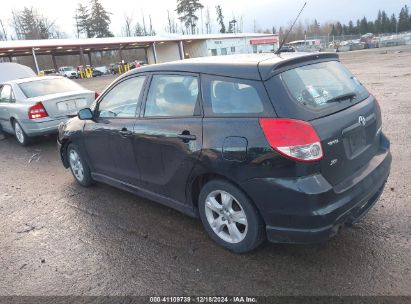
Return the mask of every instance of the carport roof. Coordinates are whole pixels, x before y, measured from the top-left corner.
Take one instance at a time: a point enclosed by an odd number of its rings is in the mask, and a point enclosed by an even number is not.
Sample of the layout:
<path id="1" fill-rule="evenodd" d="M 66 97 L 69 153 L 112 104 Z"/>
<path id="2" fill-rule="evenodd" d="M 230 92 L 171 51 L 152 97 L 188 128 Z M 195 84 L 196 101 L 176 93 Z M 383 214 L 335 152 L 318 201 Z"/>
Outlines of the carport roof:
<path id="1" fill-rule="evenodd" d="M 258 38 L 267 39 L 277 37 L 277 35 L 248 33 L 239 33 L 235 34 L 216 34 L 194 35 L 180 35 L 158 36 L 122 37 L 98 38 L 76 39 L 57 39 L 35 40 L 22 40 L 0 41 L 0 57 L 7 57 L 26 56 L 31 55 L 33 50 L 39 55 L 45 55 L 49 54 L 60 55 L 78 54 L 81 48 L 86 53 L 90 51 L 103 51 L 125 49 L 147 48 L 154 43 L 177 42 L 189 42 L 197 40 L 218 39 L 241 38 Z"/>

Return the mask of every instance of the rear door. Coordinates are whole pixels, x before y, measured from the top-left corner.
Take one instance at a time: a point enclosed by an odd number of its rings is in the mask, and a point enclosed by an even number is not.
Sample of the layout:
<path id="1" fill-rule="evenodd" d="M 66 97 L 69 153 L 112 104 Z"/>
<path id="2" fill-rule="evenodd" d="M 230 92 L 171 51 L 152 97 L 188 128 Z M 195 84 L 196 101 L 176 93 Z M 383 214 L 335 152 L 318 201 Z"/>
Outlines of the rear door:
<path id="1" fill-rule="evenodd" d="M 338 61 L 329 61 L 327 62 L 310 62 L 302 66 L 296 67 L 282 73 L 267 81 L 266 85 L 278 115 L 284 117 L 308 121 L 312 124 L 320 137 L 325 156 L 321 161 L 321 172 L 332 185 L 338 184 L 368 163 L 378 152 L 380 143 L 381 115 L 379 107 L 374 97 L 370 95 L 361 83 Z"/>
<path id="2" fill-rule="evenodd" d="M 127 78 L 114 85 L 99 101 L 96 107 L 94 120 L 86 122 L 84 129 L 84 144 L 94 173 L 98 173 L 103 175 L 135 185 L 139 182 L 140 175 L 135 156 L 133 144 L 133 130 L 140 101 L 146 80 L 146 75 L 140 75 Z"/>
<path id="3" fill-rule="evenodd" d="M 187 179 L 200 154 L 202 145 L 202 113 L 200 103 L 199 75 L 186 73 L 170 74 L 153 74 L 148 92 L 145 104 L 141 111 L 141 115 L 134 128 L 135 139 L 134 143 L 139 169 L 141 173 L 141 185 L 148 190 L 167 196 L 181 202 L 186 200 L 185 192 Z"/>

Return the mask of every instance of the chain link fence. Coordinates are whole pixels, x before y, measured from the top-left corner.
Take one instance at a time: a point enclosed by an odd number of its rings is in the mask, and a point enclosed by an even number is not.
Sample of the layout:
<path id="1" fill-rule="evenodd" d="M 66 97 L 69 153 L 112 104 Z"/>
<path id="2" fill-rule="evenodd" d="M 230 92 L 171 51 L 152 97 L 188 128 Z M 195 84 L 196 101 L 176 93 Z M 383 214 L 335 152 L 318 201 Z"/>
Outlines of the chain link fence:
<path id="1" fill-rule="evenodd" d="M 382 34 L 375 35 L 370 33 L 363 35 L 345 35 L 337 36 L 333 35 L 321 36 L 308 36 L 303 40 L 294 41 L 289 43 L 292 46 L 298 51 L 347 51 L 371 48 L 376 48 L 411 44 L 411 32 L 402 32 L 404 33 Z"/>

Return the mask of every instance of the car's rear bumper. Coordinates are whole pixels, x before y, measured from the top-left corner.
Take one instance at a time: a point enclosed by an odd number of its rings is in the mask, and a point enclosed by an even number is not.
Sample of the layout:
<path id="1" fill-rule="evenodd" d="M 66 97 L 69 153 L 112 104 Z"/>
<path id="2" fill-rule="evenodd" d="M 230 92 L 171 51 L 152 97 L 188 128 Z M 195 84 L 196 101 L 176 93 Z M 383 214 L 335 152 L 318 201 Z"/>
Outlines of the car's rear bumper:
<path id="1" fill-rule="evenodd" d="M 38 136 L 52 134 L 57 134 L 58 130 L 58 127 L 61 122 L 63 122 L 68 119 L 67 117 L 57 118 L 48 118 L 50 117 L 42 119 L 30 121 L 32 120 L 29 120 L 21 121 L 21 125 L 25 133 L 29 136 Z"/>
<path id="2" fill-rule="evenodd" d="M 246 191 L 254 201 L 266 223 L 267 239 L 273 242 L 298 243 L 314 243 L 323 241 L 335 235 L 341 227 L 355 223 L 375 204 L 383 190 L 386 181 L 389 175 L 392 157 L 389 151 L 389 141 L 383 136 L 380 151 L 369 163 L 341 183 L 333 187 L 320 173 L 306 177 L 294 179 L 265 178 L 251 180 L 242 185 Z"/>

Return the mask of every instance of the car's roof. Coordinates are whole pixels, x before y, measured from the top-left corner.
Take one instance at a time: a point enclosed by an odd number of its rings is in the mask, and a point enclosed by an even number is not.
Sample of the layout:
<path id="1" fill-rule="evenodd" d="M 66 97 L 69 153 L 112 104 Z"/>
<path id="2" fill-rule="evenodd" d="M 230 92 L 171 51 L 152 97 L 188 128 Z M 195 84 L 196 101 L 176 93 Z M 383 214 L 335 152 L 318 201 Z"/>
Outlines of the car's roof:
<path id="1" fill-rule="evenodd" d="M 126 75 L 142 72 L 169 71 L 183 72 L 202 73 L 223 76 L 241 78 L 253 80 L 265 80 L 271 77 L 272 72 L 282 67 L 306 61 L 321 60 L 338 60 L 338 55 L 335 53 L 304 53 L 296 52 L 294 53 L 282 53 L 278 55 L 272 53 L 233 55 L 202 57 L 164 63 L 146 66 L 133 70 Z"/>
<path id="2" fill-rule="evenodd" d="M 54 79 L 62 79 L 65 77 L 59 76 L 43 76 L 39 77 L 34 77 L 26 78 L 16 79 L 8 82 L 10 82 L 18 84 L 29 82 L 45 80 Z"/>
<path id="3" fill-rule="evenodd" d="M 12 62 L 3 62 L 5 63 L 0 63 L 0 83 L 4 83 L 11 80 L 22 78 L 32 77 L 36 76 L 36 75 L 32 69 L 27 66 L 26 66 Z"/>

